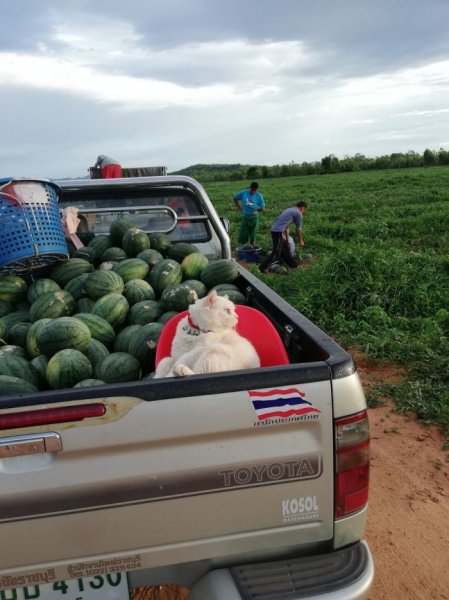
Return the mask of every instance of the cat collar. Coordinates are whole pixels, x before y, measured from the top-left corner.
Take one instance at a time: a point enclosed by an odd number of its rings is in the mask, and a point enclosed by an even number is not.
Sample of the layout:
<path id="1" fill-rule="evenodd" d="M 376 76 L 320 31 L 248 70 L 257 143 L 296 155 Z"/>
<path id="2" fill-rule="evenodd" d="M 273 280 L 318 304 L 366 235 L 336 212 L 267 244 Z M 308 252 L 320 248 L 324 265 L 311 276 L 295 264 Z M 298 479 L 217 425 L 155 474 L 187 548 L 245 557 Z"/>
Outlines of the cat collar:
<path id="1" fill-rule="evenodd" d="M 187 317 L 189 328 L 185 327 L 184 329 L 186 332 L 188 334 L 196 336 L 201 334 L 202 333 L 206 333 L 210 332 L 210 330 L 199 328 L 192 320 L 190 314 L 188 314 Z"/>

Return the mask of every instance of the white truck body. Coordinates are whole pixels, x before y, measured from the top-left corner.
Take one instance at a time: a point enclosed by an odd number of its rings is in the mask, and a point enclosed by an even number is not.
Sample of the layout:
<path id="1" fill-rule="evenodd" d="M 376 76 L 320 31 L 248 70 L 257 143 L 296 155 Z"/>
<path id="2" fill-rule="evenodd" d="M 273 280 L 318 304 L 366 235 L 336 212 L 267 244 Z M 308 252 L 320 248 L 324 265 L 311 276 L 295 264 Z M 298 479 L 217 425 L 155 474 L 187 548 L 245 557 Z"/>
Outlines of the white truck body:
<path id="1" fill-rule="evenodd" d="M 109 573 L 127 573 L 130 587 L 174 583 L 190 587 L 193 600 L 224 599 L 367 598 L 373 580 L 373 561 L 363 535 L 366 520 L 369 436 L 365 398 L 353 360 L 341 347 L 247 270 L 241 268 L 237 283 L 250 305 L 268 315 L 284 341 L 291 361 L 289 365 L 181 378 L 143 380 L 124 384 L 51 391 L 0 399 L 0 558 L 0 590 L 1 598 L 19 598 L 10 591 L 63 581 L 102 577 Z M 165 200 L 186 197 L 191 204 L 184 237 L 179 237 L 177 216 L 172 231 L 173 239 L 188 239 L 189 225 L 201 225 L 189 239 L 211 258 L 230 258 L 230 237 L 202 186 L 185 176 L 109 180 L 60 181 L 63 203 L 95 215 L 96 232 L 107 226 L 108 209 L 145 214 L 145 206 L 168 206 Z M 248 392 L 261 391 L 275 396 L 293 390 L 307 401 L 307 413 L 261 419 Z M 64 422 L 55 422 L 53 410 L 99 406 L 105 414 Z M 44 422 L 26 421 L 28 414 L 42 414 Z"/>

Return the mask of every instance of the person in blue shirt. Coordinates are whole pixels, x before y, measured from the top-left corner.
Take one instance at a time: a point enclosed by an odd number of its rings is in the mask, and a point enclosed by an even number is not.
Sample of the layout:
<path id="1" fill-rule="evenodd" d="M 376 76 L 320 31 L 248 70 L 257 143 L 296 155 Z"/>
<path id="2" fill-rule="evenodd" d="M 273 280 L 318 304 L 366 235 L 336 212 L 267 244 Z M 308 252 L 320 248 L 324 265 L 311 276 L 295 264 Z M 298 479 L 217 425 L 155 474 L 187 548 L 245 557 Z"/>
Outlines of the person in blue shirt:
<path id="1" fill-rule="evenodd" d="M 260 265 L 259 270 L 263 273 L 267 270 L 270 265 L 276 262 L 280 264 L 284 263 L 293 268 L 297 267 L 298 263 L 291 254 L 288 243 L 289 227 L 293 222 L 296 229 L 296 235 L 300 247 L 304 247 L 304 241 L 302 235 L 302 227 L 303 215 L 307 207 L 307 202 L 301 201 L 294 206 L 288 208 L 282 212 L 280 216 L 276 219 L 271 228 L 272 244 L 272 251 Z"/>
<path id="2" fill-rule="evenodd" d="M 259 225 L 259 215 L 265 208 L 265 201 L 262 195 L 258 190 L 258 182 L 252 182 L 248 189 L 242 190 L 234 195 L 233 199 L 236 206 L 241 212 L 242 216 L 238 241 L 240 246 L 249 243 L 256 248 L 256 238 Z"/>

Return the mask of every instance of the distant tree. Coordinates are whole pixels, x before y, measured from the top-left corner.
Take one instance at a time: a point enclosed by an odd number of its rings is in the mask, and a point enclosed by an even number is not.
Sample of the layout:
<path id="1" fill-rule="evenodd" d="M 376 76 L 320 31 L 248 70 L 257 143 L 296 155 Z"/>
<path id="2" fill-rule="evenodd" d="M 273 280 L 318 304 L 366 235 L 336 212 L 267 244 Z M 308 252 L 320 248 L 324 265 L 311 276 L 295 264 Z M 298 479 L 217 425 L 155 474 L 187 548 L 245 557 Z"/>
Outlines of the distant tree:
<path id="1" fill-rule="evenodd" d="M 321 159 L 321 165 L 323 174 L 324 173 L 334 173 L 339 171 L 339 160 L 335 155 L 331 154 Z"/>
<path id="2" fill-rule="evenodd" d="M 449 151 L 446 150 L 442 148 L 441 147 L 438 153 L 438 164 L 441 165 L 448 165 L 449 163 Z"/>
<path id="3" fill-rule="evenodd" d="M 429 149 L 426 149 L 423 154 L 423 162 L 425 166 L 430 166 L 434 165 L 436 161 L 434 153 Z"/>
<path id="4" fill-rule="evenodd" d="M 250 166 L 249 168 L 248 166 L 247 172 L 246 174 L 248 179 L 253 179 L 258 177 L 259 175 L 259 170 L 257 166 Z"/>
<path id="5" fill-rule="evenodd" d="M 262 170 L 261 168 L 262 173 L 262 177 L 264 178 L 268 178 L 269 176 L 269 170 L 268 166 L 262 166 Z"/>

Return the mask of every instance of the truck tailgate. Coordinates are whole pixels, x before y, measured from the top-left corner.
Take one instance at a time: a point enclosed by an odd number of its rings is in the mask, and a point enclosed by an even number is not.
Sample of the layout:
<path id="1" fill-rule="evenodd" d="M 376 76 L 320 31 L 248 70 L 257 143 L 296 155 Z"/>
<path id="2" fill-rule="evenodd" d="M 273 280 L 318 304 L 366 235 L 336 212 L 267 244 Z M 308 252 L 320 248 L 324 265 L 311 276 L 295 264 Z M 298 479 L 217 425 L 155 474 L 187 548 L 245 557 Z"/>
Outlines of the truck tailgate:
<path id="1" fill-rule="evenodd" d="M 324 366 L 309 378 L 292 365 L 269 370 L 262 380 L 249 372 L 226 374 L 227 392 L 207 391 L 214 384 L 211 376 L 196 377 L 203 393 L 182 397 L 182 389 L 192 391 L 183 381 L 148 382 L 135 387 L 136 391 L 144 389 L 178 389 L 171 397 L 153 401 L 143 393 L 125 395 L 133 386 L 116 386 L 121 395 L 101 399 L 98 387 L 91 401 L 104 403 L 107 412 L 102 417 L 38 428 L 3 431 L 0 443 L 5 445 L 4 438 L 53 431 L 59 434 L 63 448 L 58 452 L 41 452 L 0 459 L 0 532 L 9 541 L 0 548 L 0 576 L 16 573 L 50 574 L 57 579 L 86 576 L 86 560 L 100 563 L 99 572 L 130 570 L 222 556 L 263 556 L 274 547 L 284 552 L 333 538 L 333 449 L 331 384 Z M 287 397 L 293 399 L 285 410 L 276 399 Z M 28 543 L 40 539 L 42 545 Z"/>

